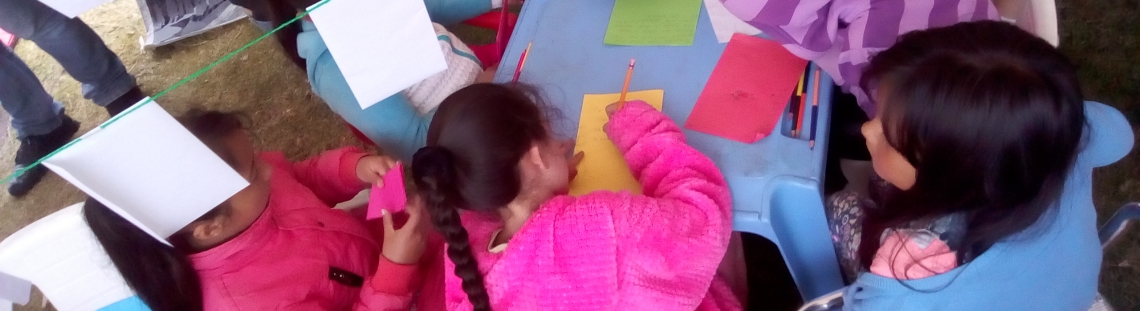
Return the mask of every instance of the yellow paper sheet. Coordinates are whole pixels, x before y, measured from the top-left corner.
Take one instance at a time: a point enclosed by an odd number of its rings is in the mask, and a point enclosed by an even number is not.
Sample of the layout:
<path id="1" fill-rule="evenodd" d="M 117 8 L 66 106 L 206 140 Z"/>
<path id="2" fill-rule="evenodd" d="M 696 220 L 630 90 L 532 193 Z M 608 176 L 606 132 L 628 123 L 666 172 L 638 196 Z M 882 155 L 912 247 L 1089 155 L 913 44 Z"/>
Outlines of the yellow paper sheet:
<path id="1" fill-rule="evenodd" d="M 634 178 L 624 158 L 613 143 L 604 132 L 603 127 L 609 120 L 604 108 L 610 104 L 617 102 L 620 97 L 619 93 L 612 94 L 585 94 L 576 141 L 575 152 L 583 151 L 586 155 L 578 167 L 578 176 L 570 183 L 570 195 L 581 195 L 597 190 L 606 190 L 615 191 L 627 190 L 638 195 L 642 192 L 642 188 L 638 181 Z M 643 100 L 660 111 L 662 108 L 664 90 L 646 90 L 627 93 L 627 100 Z"/>

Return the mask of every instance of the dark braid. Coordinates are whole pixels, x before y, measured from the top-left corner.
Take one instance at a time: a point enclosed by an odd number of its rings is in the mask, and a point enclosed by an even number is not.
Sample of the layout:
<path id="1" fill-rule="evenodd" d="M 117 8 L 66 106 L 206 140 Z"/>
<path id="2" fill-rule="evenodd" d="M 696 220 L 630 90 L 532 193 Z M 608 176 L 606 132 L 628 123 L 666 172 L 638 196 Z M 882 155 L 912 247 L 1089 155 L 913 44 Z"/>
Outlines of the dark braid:
<path id="1" fill-rule="evenodd" d="M 490 303 L 481 272 L 471 250 L 468 232 L 462 225 L 458 208 L 461 200 L 454 186 L 455 174 L 451 155 L 446 149 L 434 147 L 421 148 L 414 156 L 413 165 L 413 174 L 417 189 L 427 204 L 432 222 L 448 244 L 447 254 L 455 266 L 455 275 L 461 278 L 463 287 L 475 311 L 491 311 Z"/>

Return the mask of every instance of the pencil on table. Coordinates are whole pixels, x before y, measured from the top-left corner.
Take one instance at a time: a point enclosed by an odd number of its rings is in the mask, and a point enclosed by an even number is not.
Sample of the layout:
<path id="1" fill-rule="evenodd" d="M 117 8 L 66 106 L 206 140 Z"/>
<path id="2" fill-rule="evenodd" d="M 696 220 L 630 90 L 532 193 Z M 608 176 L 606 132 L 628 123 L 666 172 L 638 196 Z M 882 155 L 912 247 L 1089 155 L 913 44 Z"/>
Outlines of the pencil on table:
<path id="1" fill-rule="evenodd" d="M 619 98 L 618 105 L 619 108 L 625 103 L 629 85 L 635 64 L 635 59 L 631 59 L 629 65 L 623 85 L 621 93 Z"/>
<path id="2" fill-rule="evenodd" d="M 818 107 L 819 97 L 820 79 L 820 71 L 818 67 L 817 67 L 814 72 L 813 102 L 812 109 L 812 123 L 810 131 L 809 142 L 809 148 L 814 150 L 816 135 L 817 128 L 819 127 L 818 120 Z"/>
<path id="3" fill-rule="evenodd" d="M 529 53 L 530 48 L 532 43 L 528 43 L 527 47 L 520 56 L 520 59 L 513 77 L 512 83 L 517 83 L 519 79 L 527 58 Z"/>

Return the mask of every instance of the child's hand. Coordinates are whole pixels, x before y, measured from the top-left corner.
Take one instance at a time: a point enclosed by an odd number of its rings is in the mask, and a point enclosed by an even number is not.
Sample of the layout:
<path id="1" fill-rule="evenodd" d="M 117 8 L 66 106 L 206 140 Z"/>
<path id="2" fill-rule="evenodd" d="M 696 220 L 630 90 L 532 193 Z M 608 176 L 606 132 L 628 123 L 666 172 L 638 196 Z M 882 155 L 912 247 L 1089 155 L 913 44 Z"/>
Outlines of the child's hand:
<path id="1" fill-rule="evenodd" d="M 568 166 L 569 179 L 568 180 L 572 181 L 576 176 L 578 172 L 577 166 L 580 164 L 584 157 L 584 152 L 573 153 L 575 145 L 575 140 L 567 140 L 562 143 L 562 147 L 564 151 L 567 155 L 570 160 L 567 162 Z"/>
<path id="2" fill-rule="evenodd" d="M 399 229 L 395 228 L 392 212 L 383 211 L 383 224 L 384 230 L 382 255 L 390 261 L 394 263 L 407 265 L 417 263 L 422 256 L 426 248 L 426 225 L 422 223 L 426 221 L 426 212 L 423 201 L 418 196 L 409 201 L 405 210 L 409 217 L 406 223 Z"/>
<path id="3" fill-rule="evenodd" d="M 390 157 L 384 156 L 365 156 L 358 161 L 356 169 L 357 177 L 363 182 L 367 184 L 374 184 L 378 186 L 384 186 L 377 183 L 382 182 L 382 178 L 390 169 L 396 165 L 396 160 Z"/>

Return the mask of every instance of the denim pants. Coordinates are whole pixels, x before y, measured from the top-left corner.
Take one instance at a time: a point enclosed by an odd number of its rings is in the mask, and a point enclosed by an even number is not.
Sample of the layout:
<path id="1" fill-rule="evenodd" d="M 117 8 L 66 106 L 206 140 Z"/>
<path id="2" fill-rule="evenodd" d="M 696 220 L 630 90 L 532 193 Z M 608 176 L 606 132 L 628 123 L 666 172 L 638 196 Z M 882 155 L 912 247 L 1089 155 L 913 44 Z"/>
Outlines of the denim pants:
<path id="1" fill-rule="evenodd" d="M 77 18 L 69 18 L 36 0 L 0 0 L 0 28 L 23 39 L 30 40 L 57 60 L 71 76 L 82 84 L 81 90 L 84 97 L 101 106 L 107 105 L 136 86 L 135 78 L 129 74 L 120 60 L 91 28 Z M 48 133 L 60 125 L 64 107 L 46 92 L 41 83 L 28 66 L 9 48 L 1 47 L 0 52 L 0 105 L 12 116 L 12 125 L 20 138 Z"/>

